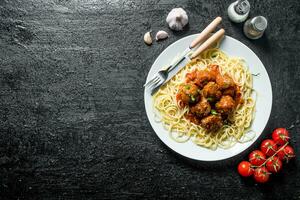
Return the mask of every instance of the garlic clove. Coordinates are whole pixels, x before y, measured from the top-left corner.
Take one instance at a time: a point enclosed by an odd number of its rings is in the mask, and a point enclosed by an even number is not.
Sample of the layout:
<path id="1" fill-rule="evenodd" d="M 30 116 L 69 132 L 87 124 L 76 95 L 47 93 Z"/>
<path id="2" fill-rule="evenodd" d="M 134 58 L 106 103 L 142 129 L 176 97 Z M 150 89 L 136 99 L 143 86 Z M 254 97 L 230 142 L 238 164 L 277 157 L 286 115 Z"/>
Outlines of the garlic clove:
<path id="1" fill-rule="evenodd" d="M 166 21 L 171 29 L 177 31 L 182 30 L 185 25 L 188 24 L 188 17 L 186 12 L 181 8 L 175 8 L 171 10 L 166 19 Z"/>
<path id="2" fill-rule="evenodd" d="M 169 37 L 168 33 L 165 31 L 161 30 L 157 32 L 156 35 L 156 41 L 165 39 Z"/>
<path id="3" fill-rule="evenodd" d="M 144 41 L 147 45 L 151 45 L 152 43 L 151 31 L 147 32 L 144 34 Z"/>

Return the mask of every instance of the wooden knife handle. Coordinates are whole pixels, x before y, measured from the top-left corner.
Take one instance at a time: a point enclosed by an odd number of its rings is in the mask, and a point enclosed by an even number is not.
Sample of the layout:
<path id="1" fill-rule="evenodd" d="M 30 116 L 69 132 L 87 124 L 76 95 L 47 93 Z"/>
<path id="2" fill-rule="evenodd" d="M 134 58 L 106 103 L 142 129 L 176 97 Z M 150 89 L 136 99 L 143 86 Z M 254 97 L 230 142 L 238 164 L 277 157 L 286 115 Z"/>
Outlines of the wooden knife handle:
<path id="1" fill-rule="evenodd" d="M 221 29 L 215 33 L 209 38 L 201 45 L 197 48 L 191 56 L 191 60 L 192 59 L 196 57 L 202 52 L 205 50 L 215 42 L 220 39 L 220 38 L 224 36 L 225 30 L 223 29 Z"/>
<path id="2" fill-rule="evenodd" d="M 216 17 L 196 38 L 196 39 L 192 41 L 192 43 L 190 45 L 190 49 L 194 48 L 196 46 L 201 42 L 202 42 L 208 37 L 210 33 L 214 31 L 219 24 L 221 23 L 222 19 L 221 17 Z"/>

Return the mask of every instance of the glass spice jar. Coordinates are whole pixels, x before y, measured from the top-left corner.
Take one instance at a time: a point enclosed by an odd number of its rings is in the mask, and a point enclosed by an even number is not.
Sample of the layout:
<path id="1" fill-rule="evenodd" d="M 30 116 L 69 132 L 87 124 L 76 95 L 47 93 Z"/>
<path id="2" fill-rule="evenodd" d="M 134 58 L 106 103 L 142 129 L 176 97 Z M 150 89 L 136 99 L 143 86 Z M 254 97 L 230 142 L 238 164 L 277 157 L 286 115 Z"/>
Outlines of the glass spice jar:
<path id="1" fill-rule="evenodd" d="M 229 19 L 234 22 L 236 23 L 240 23 L 246 20 L 249 14 L 250 10 L 250 2 L 249 4 L 248 0 L 238 0 L 230 4 L 227 11 Z"/>
<path id="2" fill-rule="evenodd" d="M 258 39 L 262 37 L 267 27 L 267 25 L 268 23 L 266 18 L 262 16 L 257 16 L 255 17 L 250 19 L 245 22 L 243 29 L 245 35 L 250 39 Z"/>

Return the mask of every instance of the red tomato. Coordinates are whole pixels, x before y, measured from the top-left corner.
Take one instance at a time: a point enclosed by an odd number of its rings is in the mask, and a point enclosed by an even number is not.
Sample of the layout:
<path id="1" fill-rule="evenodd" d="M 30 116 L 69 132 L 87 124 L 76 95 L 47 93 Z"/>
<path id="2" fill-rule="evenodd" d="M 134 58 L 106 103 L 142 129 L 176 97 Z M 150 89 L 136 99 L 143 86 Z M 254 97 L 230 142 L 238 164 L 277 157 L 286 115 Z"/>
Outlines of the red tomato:
<path id="1" fill-rule="evenodd" d="M 283 148 L 285 149 L 280 150 L 277 155 L 279 159 L 283 161 L 284 160 L 288 161 L 287 162 L 294 157 L 295 157 L 295 154 L 293 148 L 291 146 L 287 145 L 287 146 Z M 283 147 L 279 147 L 279 149 L 281 148 Z"/>
<path id="2" fill-rule="evenodd" d="M 275 142 L 274 141 L 270 139 L 268 139 L 264 140 L 261 144 L 261 147 L 260 148 L 263 153 L 268 156 L 272 156 L 277 150 L 277 146 Z"/>
<path id="3" fill-rule="evenodd" d="M 267 170 L 271 172 L 276 173 L 280 171 L 282 167 L 282 163 L 280 159 L 276 156 L 272 157 L 274 158 L 268 160 L 266 163 Z"/>
<path id="4" fill-rule="evenodd" d="M 264 154 L 260 151 L 259 150 L 256 150 L 252 151 L 249 155 L 249 160 L 251 164 L 255 166 L 259 166 L 265 162 L 266 158 Z"/>
<path id="5" fill-rule="evenodd" d="M 254 178 L 256 182 L 263 183 L 267 182 L 269 179 L 269 174 L 270 174 L 266 168 L 267 167 L 258 167 L 260 168 L 256 168 L 254 172 Z"/>
<path id="6" fill-rule="evenodd" d="M 278 128 L 274 130 L 272 134 L 272 138 L 275 142 L 275 143 L 279 145 L 283 145 L 287 143 L 288 142 L 290 138 L 289 136 L 289 132 L 284 128 Z"/>
<path id="7" fill-rule="evenodd" d="M 239 163 L 238 167 L 238 171 L 241 176 L 248 177 L 252 175 L 253 173 L 253 169 L 251 168 L 251 164 L 247 161 L 241 161 L 243 162 Z"/>

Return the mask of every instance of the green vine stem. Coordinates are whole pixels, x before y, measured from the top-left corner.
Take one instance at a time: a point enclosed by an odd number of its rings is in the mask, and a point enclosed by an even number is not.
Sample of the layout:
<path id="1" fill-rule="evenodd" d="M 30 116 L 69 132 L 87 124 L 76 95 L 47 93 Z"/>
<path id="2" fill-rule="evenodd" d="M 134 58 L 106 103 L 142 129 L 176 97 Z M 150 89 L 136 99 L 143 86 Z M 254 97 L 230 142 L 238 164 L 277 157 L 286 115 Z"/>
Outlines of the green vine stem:
<path id="1" fill-rule="evenodd" d="M 268 161 L 274 157 L 274 156 L 278 154 L 278 152 L 284 149 L 289 143 L 288 142 L 284 144 L 281 148 L 276 151 L 273 155 L 266 159 L 266 161 L 259 166 L 251 165 L 251 167 L 256 168 L 258 168 L 264 166 L 267 162 Z"/>

